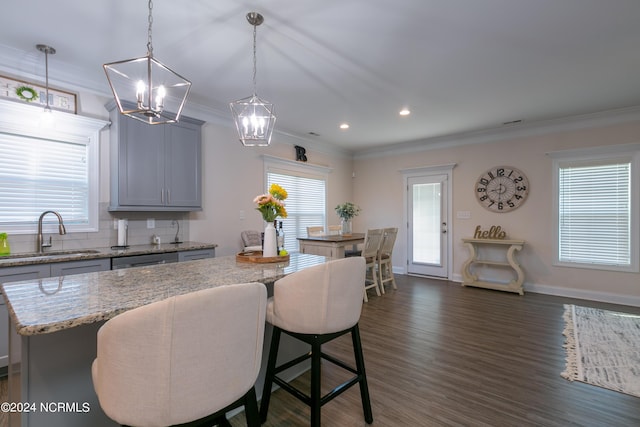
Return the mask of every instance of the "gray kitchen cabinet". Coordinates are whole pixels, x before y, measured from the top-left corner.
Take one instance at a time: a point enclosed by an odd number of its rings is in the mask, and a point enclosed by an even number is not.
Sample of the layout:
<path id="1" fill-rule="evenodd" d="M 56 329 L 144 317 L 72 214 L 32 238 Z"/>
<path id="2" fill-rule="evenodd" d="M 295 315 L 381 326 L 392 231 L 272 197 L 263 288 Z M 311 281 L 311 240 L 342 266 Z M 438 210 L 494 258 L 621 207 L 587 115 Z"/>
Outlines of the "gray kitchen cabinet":
<path id="1" fill-rule="evenodd" d="M 119 114 L 113 102 L 106 106 L 110 110 L 111 124 L 110 160 L 111 164 L 111 196 L 110 211 L 190 211 L 201 210 L 202 205 L 201 188 L 201 127 L 205 122 L 181 115 L 180 122 L 166 125 L 150 125 Z"/>
<path id="2" fill-rule="evenodd" d="M 49 265 L 45 264 L 30 265 L 0 268 L 0 283 L 24 280 L 28 280 L 48 277 L 50 273 Z M 0 299 L 0 375 L 6 375 L 8 360 L 9 325 L 8 312 L 3 295 Z"/>
<path id="3" fill-rule="evenodd" d="M 48 264 L 38 264 L 9 267 L 4 267 L 0 269 L 0 283 L 28 280 L 82 273 L 109 270 L 111 262 L 110 258 L 88 260 L 72 261 Z M 4 297 L 0 297 L 0 371 L 3 375 L 8 363 L 8 340 L 9 328 L 8 313 Z"/>
<path id="4" fill-rule="evenodd" d="M 111 268 L 111 262 L 110 258 L 100 258 L 96 259 L 77 261 L 72 261 L 50 264 L 51 269 L 50 273 L 50 277 L 62 276 L 110 270 Z"/>
<path id="5" fill-rule="evenodd" d="M 196 260 L 208 258 L 215 258 L 215 247 L 210 249 L 194 250 L 178 252 L 178 260 L 179 262 Z"/>

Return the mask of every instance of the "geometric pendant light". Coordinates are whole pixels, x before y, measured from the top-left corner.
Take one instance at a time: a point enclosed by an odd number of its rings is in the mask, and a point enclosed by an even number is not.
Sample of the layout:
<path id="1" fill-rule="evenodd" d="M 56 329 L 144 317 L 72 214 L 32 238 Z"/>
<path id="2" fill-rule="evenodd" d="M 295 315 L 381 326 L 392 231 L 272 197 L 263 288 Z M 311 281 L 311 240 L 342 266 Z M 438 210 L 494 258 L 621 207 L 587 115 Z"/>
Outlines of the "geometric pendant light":
<path id="1" fill-rule="evenodd" d="M 250 12 L 246 16 L 249 23 L 254 26 L 253 33 L 253 95 L 230 103 L 230 107 L 240 140 L 244 146 L 269 146 L 276 119 L 274 112 L 274 106 L 269 102 L 259 98 L 256 93 L 256 27 L 263 23 L 264 19 L 262 15 L 256 12 Z"/>
<path id="2" fill-rule="evenodd" d="M 142 57 L 109 63 L 103 65 L 111 89 L 120 113 L 149 124 L 161 124 L 178 122 L 191 86 L 191 82 L 173 71 L 153 57 L 152 34 L 152 0 L 149 1 L 147 54 Z"/>

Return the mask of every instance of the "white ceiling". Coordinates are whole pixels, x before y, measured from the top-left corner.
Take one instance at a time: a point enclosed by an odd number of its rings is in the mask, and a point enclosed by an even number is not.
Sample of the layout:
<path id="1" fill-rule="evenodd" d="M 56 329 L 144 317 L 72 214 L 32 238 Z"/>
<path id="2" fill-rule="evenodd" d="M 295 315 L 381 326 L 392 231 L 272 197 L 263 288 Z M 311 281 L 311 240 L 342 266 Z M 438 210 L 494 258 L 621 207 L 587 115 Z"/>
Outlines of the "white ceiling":
<path id="1" fill-rule="evenodd" d="M 231 124 L 229 102 L 252 94 L 252 26 L 244 19 L 247 12 L 255 10 L 264 15 L 265 21 L 257 30 L 257 95 L 274 103 L 278 117 L 275 130 L 321 144 L 333 144 L 353 152 L 398 143 L 433 139 L 443 136 L 499 127 L 506 122 L 521 120 L 526 123 L 640 105 L 640 0 L 316 0 L 155 0 L 153 10 L 153 44 L 155 57 L 193 82 L 187 111 L 201 111 L 217 120 Z M 44 80 L 44 55 L 34 47 L 41 42 L 58 50 L 48 61 L 51 86 L 110 94 L 101 64 L 145 55 L 147 38 L 147 0 L 3 0 L 0 6 L 0 71 Z M 401 118 L 397 113 L 403 105 L 411 108 L 411 116 Z M 351 124 L 349 131 L 341 131 L 337 126 L 345 120 Z"/>

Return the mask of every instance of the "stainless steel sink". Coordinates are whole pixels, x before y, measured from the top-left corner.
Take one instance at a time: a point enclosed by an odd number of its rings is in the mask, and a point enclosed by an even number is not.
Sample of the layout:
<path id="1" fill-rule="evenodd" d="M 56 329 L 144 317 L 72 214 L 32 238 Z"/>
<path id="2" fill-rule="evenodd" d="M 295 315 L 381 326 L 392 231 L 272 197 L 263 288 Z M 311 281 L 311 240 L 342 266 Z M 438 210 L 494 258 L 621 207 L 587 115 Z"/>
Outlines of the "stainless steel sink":
<path id="1" fill-rule="evenodd" d="M 7 256 L 0 256 L 0 261 L 8 259 L 14 260 L 19 259 L 42 259 L 58 257 L 78 257 L 100 253 L 99 250 L 86 249 L 82 250 L 72 250 L 52 251 L 40 253 L 35 252 L 29 253 L 14 254 Z"/>

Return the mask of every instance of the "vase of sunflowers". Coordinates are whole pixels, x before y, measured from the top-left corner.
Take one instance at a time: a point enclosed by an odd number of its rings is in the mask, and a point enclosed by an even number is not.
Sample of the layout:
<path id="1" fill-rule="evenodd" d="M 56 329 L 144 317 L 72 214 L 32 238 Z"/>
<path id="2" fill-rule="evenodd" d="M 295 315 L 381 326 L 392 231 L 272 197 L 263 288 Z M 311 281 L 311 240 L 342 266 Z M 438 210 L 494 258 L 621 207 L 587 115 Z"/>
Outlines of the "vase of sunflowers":
<path id="1" fill-rule="evenodd" d="M 286 191 L 279 185 L 274 183 L 270 187 L 268 193 L 257 196 L 253 201 L 258 205 L 256 208 L 262 215 L 263 219 L 266 223 L 264 234 L 263 247 L 263 257 L 276 257 L 278 253 L 276 230 L 274 226 L 274 221 L 279 217 L 286 218 L 287 214 L 284 202 L 288 195 Z"/>

